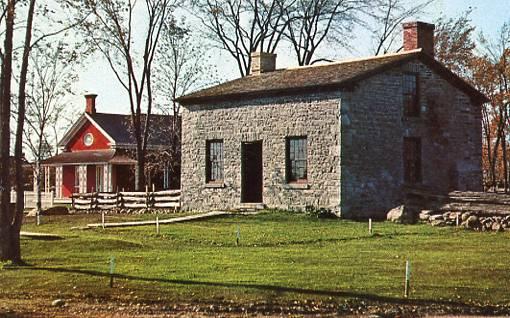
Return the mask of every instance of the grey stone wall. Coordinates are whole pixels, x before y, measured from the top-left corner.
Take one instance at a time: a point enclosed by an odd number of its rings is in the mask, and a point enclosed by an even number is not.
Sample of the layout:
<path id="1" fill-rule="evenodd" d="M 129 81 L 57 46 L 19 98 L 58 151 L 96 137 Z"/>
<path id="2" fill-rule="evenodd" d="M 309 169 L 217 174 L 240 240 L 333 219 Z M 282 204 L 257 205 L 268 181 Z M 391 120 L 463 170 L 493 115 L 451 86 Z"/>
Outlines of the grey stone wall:
<path id="1" fill-rule="evenodd" d="M 266 98 L 188 106 L 183 110 L 182 165 L 182 201 L 184 209 L 200 211 L 218 209 L 237 209 L 241 202 L 241 142 L 263 140 L 263 203 L 271 208 L 300 209 L 309 206 L 329 208 L 347 218 L 383 217 L 388 210 L 402 203 L 404 182 L 403 137 L 420 137 L 422 145 L 422 187 L 439 192 L 455 190 L 482 190 L 481 152 L 482 146 L 480 106 L 473 103 L 467 96 L 421 62 L 414 61 L 362 81 L 350 91 L 302 96 Z M 296 189 L 287 184 L 285 178 L 285 137 L 305 135 L 308 139 L 308 185 L 304 188 Z M 206 139 L 224 139 L 224 185 L 220 188 L 207 186 L 205 178 Z M 419 72 L 420 118 L 405 117 L 403 113 L 402 76 L 404 72 Z"/>
<path id="2" fill-rule="evenodd" d="M 482 147 L 481 134 L 481 116 L 480 107 L 472 103 L 468 96 L 447 82 L 425 65 L 416 61 L 367 79 L 349 94 L 344 94 L 341 106 L 341 181 L 341 215 L 350 218 L 373 216 L 384 216 L 388 210 L 402 203 L 403 172 L 403 137 L 420 137 L 422 145 L 422 187 L 439 192 L 455 190 L 482 190 L 481 151 Z M 403 113 L 402 84 L 402 72 L 419 72 L 419 90 L 421 113 L 419 118 L 405 117 Z"/>
<path id="3" fill-rule="evenodd" d="M 241 142 L 263 140 L 263 203 L 271 208 L 294 209 L 304 209 L 307 205 L 338 210 L 340 194 L 339 153 L 340 130 L 339 119 L 340 95 L 332 93 L 309 96 L 298 96 L 290 98 L 272 98 L 208 104 L 187 106 L 183 111 L 182 134 L 182 201 L 184 209 L 199 211 L 218 209 L 237 209 L 241 202 Z M 285 182 L 285 138 L 289 136 L 304 136 L 307 135 L 308 153 L 308 185 L 303 188 L 294 188 Z M 206 139 L 224 139 L 224 187 L 214 188 L 207 185 L 205 179 Z"/>

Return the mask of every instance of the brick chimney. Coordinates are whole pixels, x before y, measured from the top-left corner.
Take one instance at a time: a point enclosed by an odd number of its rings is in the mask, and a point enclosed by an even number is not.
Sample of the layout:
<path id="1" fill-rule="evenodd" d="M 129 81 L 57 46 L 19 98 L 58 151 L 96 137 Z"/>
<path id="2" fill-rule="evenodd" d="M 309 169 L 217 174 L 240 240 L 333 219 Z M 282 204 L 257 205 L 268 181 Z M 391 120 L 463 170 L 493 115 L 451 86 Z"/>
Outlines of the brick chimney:
<path id="1" fill-rule="evenodd" d="M 260 75 L 261 73 L 265 73 L 274 71 L 276 66 L 276 59 L 277 55 L 272 53 L 258 52 L 251 52 L 251 67 L 250 74 L 255 75 Z"/>
<path id="2" fill-rule="evenodd" d="M 414 50 L 420 48 L 426 53 L 432 57 L 434 57 L 434 31 L 435 27 L 434 24 L 424 23 L 426 22 L 415 21 L 417 22 L 409 22 L 403 24 L 403 45 L 404 51 Z"/>
<path id="3" fill-rule="evenodd" d="M 86 94 L 85 97 L 86 101 L 86 105 L 85 112 L 88 114 L 95 114 L 96 112 L 96 97 L 99 95 L 93 94 Z"/>

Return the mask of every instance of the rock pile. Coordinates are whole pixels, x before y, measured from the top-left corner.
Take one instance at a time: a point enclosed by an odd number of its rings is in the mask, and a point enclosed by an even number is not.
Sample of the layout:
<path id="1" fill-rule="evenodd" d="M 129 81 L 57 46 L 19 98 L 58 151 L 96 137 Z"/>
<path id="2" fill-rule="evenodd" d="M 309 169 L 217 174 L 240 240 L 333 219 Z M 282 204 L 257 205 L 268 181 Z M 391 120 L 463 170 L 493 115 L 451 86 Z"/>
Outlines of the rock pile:
<path id="1" fill-rule="evenodd" d="M 477 231 L 493 231 L 497 232 L 504 231 L 510 231 L 510 215 L 483 215 L 480 211 L 479 213 L 471 212 L 445 212 L 443 213 L 430 210 L 423 210 L 419 215 L 419 219 L 424 222 L 428 222 L 433 226 L 456 226 Z"/>

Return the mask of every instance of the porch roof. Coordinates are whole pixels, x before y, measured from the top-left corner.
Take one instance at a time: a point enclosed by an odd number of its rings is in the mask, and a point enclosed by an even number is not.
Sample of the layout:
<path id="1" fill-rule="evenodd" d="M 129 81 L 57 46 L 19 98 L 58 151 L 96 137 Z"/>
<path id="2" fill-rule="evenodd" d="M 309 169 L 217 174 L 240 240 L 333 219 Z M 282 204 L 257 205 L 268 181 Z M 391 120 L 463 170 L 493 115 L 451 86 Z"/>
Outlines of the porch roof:
<path id="1" fill-rule="evenodd" d="M 86 151 L 68 152 L 64 152 L 57 155 L 53 157 L 47 159 L 42 162 L 43 165 L 52 165 L 63 164 L 67 165 L 72 164 L 83 164 L 104 163 L 108 163 L 120 165 L 121 164 L 125 165 L 127 164 L 131 165 L 136 163 L 136 160 L 130 158 L 126 155 L 117 153 L 117 151 L 112 149 L 107 150 L 92 150 Z"/>

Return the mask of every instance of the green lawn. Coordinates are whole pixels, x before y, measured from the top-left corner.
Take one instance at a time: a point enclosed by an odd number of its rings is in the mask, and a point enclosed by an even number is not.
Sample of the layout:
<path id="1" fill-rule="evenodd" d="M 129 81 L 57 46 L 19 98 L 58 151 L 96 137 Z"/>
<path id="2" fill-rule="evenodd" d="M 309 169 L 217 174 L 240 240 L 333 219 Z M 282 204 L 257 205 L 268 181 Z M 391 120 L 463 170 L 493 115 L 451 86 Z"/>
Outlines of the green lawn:
<path id="1" fill-rule="evenodd" d="M 388 223 L 375 223 L 375 235 L 369 236 L 366 223 L 338 220 L 319 220 L 306 215 L 280 212 L 268 212 L 253 216 L 240 216 L 219 218 L 190 223 L 162 225 L 160 236 L 156 235 L 154 227 L 142 227 L 88 230 L 69 230 L 73 227 L 101 221 L 99 215 L 45 217 L 43 226 L 35 226 L 30 218 L 22 230 L 61 234 L 66 239 L 51 241 L 23 239 L 22 244 L 23 258 L 32 266 L 24 268 L 0 270 L 0 298 L 21 293 L 26 296 L 45 295 L 56 297 L 111 297 L 119 299 L 135 298 L 139 301 L 205 302 L 228 301 L 243 303 L 260 301 L 287 302 L 296 299 L 342 301 L 347 298 L 393 302 L 401 300 L 403 293 L 405 260 L 410 259 L 412 268 L 411 299 L 435 302 L 454 302 L 464 304 L 510 305 L 510 233 L 478 233 L 450 228 L 434 228 L 428 225 L 405 226 Z M 117 276 L 114 289 L 109 289 L 109 259 L 115 256 Z M 155 218 L 145 214 L 144 216 L 109 216 L 107 221 Z M 236 230 L 240 227 L 240 246 L 236 246 Z"/>

